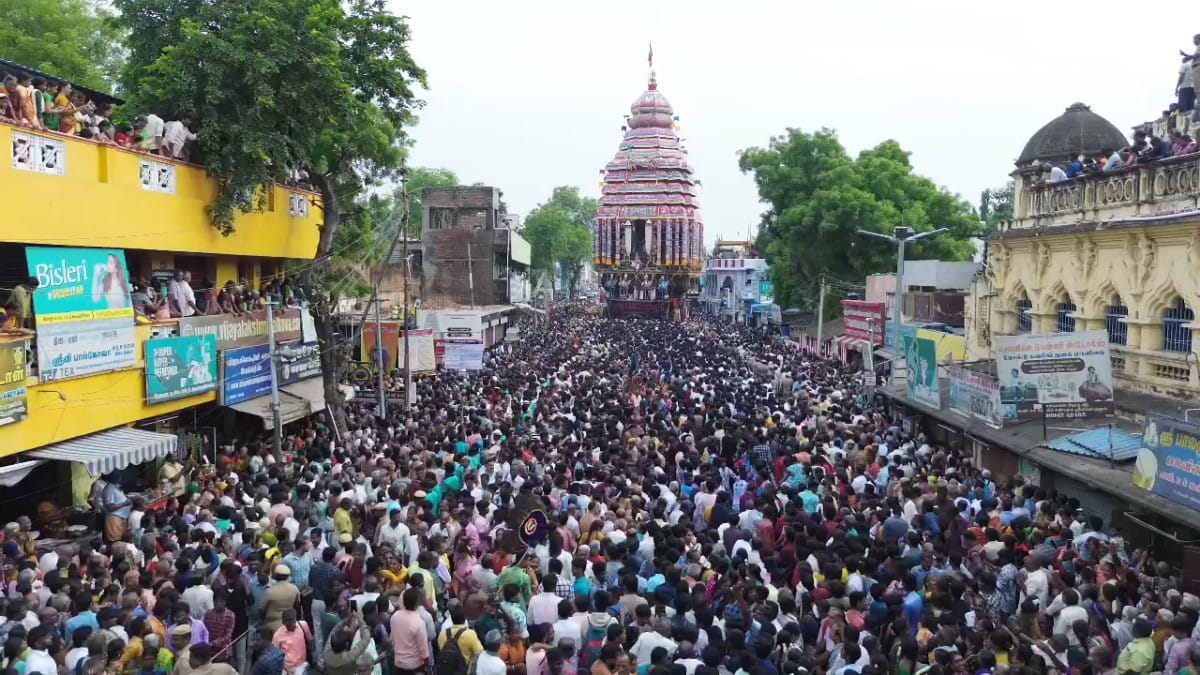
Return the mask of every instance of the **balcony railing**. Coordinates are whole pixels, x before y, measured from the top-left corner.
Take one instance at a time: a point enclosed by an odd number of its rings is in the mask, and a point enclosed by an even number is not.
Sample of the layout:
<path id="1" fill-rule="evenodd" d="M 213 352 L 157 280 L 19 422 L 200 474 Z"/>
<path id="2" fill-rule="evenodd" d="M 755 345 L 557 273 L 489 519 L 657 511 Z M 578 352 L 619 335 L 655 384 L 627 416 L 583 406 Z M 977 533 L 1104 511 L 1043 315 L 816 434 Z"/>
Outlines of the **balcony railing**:
<path id="1" fill-rule="evenodd" d="M 1200 196 L 1200 153 L 1186 156 L 1166 159 L 1105 173 L 1088 174 L 1062 183 L 1039 183 L 1023 187 L 1017 227 L 1064 225 L 1087 221 L 1104 221 L 1120 218 L 1167 215 L 1196 210 Z"/>

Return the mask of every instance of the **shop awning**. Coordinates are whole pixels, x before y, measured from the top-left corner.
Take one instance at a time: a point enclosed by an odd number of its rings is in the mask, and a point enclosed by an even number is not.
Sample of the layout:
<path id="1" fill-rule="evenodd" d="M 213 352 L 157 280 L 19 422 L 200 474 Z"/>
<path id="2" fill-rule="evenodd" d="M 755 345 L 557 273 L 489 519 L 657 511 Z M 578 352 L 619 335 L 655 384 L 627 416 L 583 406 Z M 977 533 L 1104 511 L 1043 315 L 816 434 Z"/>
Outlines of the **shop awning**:
<path id="1" fill-rule="evenodd" d="M 307 400 L 287 393 L 281 387 L 279 396 L 281 422 L 285 424 L 304 418 L 309 414 L 309 404 Z M 268 395 L 241 402 L 229 407 L 240 412 L 261 418 L 264 423 L 264 428 L 269 430 L 274 428 L 273 417 L 271 406 L 271 397 Z"/>
<path id="2" fill-rule="evenodd" d="M 867 348 L 868 344 L 867 340 L 861 338 L 844 335 L 840 335 L 833 338 L 835 342 L 844 349 L 849 350 L 861 351 Z"/>
<path id="3" fill-rule="evenodd" d="M 310 414 L 325 410 L 326 404 L 324 393 L 324 382 L 322 377 L 316 377 L 283 386 L 280 391 L 290 394 L 306 401 L 308 405 Z"/>
<path id="4" fill-rule="evenodd" d="M 32 470 L 38 466 L 44 463 L 45 460 L 31 460 L 0 467 L 0 486 L 7 487 L 11 487 L 16 485 L 27 477 Z"/>
<path id="5" fill-rule="evenodd" d="M 164 457 L 176 451 L 178 441 L 177 436 L 130 428 L 117 428 L 64 442 L 30 452 L 27 456 L 37 459 L 77 462 L 86 466 L 91 476 L 97 476 L 125 468 L 130 465 L 137 464 Z"/>

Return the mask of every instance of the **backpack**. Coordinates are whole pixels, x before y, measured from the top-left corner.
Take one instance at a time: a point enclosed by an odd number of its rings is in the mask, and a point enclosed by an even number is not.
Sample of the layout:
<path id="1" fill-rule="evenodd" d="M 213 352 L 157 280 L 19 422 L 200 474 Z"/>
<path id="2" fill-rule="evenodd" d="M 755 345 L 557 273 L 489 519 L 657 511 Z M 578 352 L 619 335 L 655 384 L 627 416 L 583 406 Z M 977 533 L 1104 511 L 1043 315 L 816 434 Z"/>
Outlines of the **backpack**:
<path id="1" fill-rule="evenodd" d="M 598 626 L 589 621 L 587 632 L 584 639 L 584 647 L 580 652 L 579 656 L 581 672 L 589 671 L 593 663 L 598 662 L 607 636 L 607 625 Z"/>
<path id="2" fill-rule="evenodd" d="M 436 660 L 435 671 L 436 675 L 462 675 L 467 669 L 467 664 L 459 644 L 459 639 L 466 628 L 462 627 L 456 633 L 449 633 L 449 628 L 445 646 L 439 652 Z"/>

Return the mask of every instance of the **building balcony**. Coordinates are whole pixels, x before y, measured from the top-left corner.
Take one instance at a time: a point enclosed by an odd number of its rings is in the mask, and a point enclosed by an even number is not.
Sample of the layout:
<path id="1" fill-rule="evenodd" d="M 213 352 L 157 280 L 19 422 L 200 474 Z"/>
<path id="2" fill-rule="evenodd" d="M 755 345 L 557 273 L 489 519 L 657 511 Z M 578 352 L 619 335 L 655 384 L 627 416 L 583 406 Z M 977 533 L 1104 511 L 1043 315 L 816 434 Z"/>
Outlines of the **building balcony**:
<path id="1" fill-rule="evenodd" d="M 203 167 L 72 136 L 31 130 L 0 123 L 0 146 L 9 149 L 9 161 L 0 162 L 0 201 L 8 205 L 5 219 L 0 220 L 0 240 L 27 244 L 112 248 L 253 257 L 303 259 L 315 257 L 322 217 L 316 194 L 305 190 L 275 185 L 265 189 L 263 211 L 238 215 L 233 233 L 225 237 L 210 225 L 206 210 L 215 197 L 216 186 Z"/>
<path id="2" fill-rule="evenodd" d="M 1042 182 L 1040 173 L 1024 169 L 1018 179 L 1014 229 L 1043 228 L 1154 217 L 1164 217 L 1196 211 L 1200 203 L 1200 153 L 1170 158 L 1106 173 L 1087 174 L 1061 183 Z"/>

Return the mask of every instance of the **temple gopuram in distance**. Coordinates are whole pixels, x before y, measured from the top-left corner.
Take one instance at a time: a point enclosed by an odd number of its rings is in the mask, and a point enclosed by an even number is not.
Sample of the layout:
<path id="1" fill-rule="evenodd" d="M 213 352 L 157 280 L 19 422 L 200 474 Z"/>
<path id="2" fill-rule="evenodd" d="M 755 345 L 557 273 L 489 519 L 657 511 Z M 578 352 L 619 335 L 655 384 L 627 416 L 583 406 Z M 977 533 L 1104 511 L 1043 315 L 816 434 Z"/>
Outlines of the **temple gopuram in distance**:
<path id="1" fill-rule="evenodd" d="M 692 171 L 675 128 L 677 119 L 669 102 L 658 89 L 654 71 L 650 72 L 648 89 L 633 102 L 619 150 L 604 170 L 602 193 L 593 228 L 593 265 L 600 279 L 609 317 L 639 316 L 683 319 L 688 312 L 688 296 L 694 293 L 704 261 L 703 228 Z"/>

